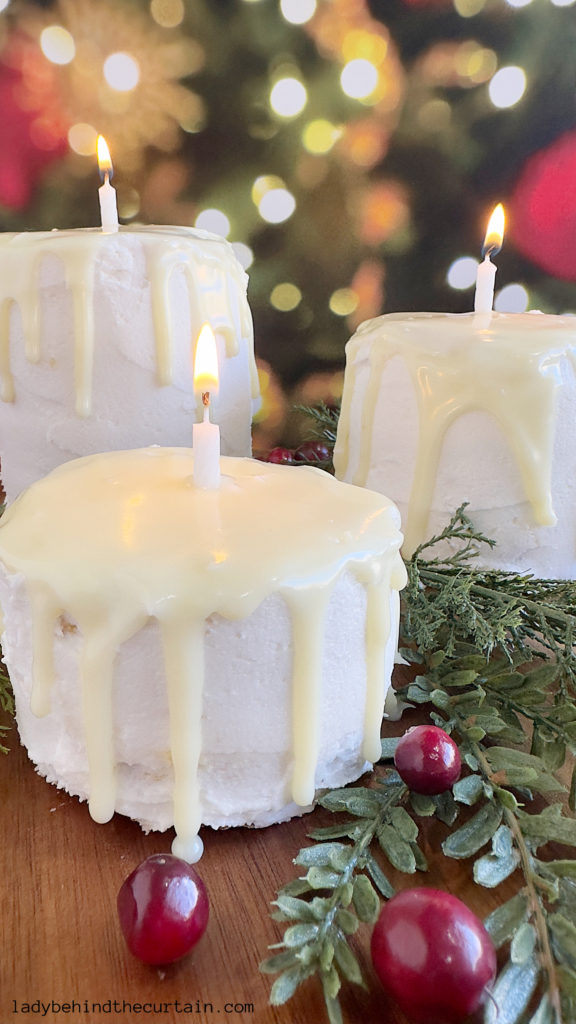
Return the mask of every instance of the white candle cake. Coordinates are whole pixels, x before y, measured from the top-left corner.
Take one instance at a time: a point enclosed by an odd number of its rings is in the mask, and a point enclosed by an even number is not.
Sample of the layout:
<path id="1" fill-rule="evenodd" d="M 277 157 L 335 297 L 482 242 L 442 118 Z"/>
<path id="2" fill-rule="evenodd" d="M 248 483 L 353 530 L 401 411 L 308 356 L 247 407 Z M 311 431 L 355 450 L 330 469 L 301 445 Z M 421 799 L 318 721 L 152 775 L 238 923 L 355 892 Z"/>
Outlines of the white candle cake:
<path id="1" fill-rule="evenodd" d="M 221 428 L 223 453 L 242 456 L 251 454 L 251 420 L 258 389 L 251 316 L 246 296 L 247 278 L 228 242 L 209 233 L 176 227 L 130 227 L 111 233 L 86 229 L 0 236 L 0 453 L 3 482 L 9 502 L 28 485 L 64 461 L 95 452 L 138 447 L 149 444 L 191 445 L 193 419 L 200 416 L 192 384 L 192 351 L 203 322 L 210 322 L 219 344 L 220 389 L 212 410 Z"/>
<path id="2" fill-rule="evenodd" d="M 10 506 L 0 522 L 0 602 L 3 618 L 2 648 L 14 687 L 20 735 L 41 775 L 89 802 L 91 816 L 103 823 L 117 810 L 138 820 L 146 830 L 176 827 L 175 853 L 191 857 L 199 825 L 269 825 L 310 808 L 318 788 L 340 786 L 359 776 L 380 754 L 380 726 L 397 643 L 399 590 L 405 583 L 397 509 L 383 496 L 341 483 L 319 470 L 265 464 L 249 459 L 221 458 L 221 487 L 211 491 L 194 486 L 192 450 L 152 448 L 87 457 L 64 464 L 27 490 Z"/>
<path id="3" fill-rule="evenodd" d="M 405 537 L 404 553 L 409 556 L 421 542 L 440 532 L 458 506 L 467 500 L 473 524 L 498 543 L 492 551 L 482 545 L 481 561 L 486 565 L 553 578 L 576 577 L 576 318 L 540 314 L 387 314 L 362 324 L 348 344 L 343 401 L 334 459 L 338 478 L 388 494 L 400 509 Z"/>

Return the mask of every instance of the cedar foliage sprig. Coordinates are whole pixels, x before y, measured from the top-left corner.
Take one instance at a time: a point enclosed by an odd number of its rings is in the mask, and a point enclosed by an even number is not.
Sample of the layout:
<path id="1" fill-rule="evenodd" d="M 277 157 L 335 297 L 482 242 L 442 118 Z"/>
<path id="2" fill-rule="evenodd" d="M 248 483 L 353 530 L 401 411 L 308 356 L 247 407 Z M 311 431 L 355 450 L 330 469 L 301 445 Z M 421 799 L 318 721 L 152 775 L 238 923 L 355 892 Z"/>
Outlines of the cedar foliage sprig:
<path id="1" fill-rule="evenodd" d="M 573 773 L 567 808 L 558 801 L 542 808 L 540 796 L 564 790 L 555 775 L 576 752 L 576 660 L 572 647 L 576 616 L 576 585 L 567 581 L 540 581 L 528 576 L 474 567 L 473 558 L 478 546 L 492 543 L 474 528 L 462 505 L 442 534 L 419 548 L 408 564 L 408 585 L 403 595 L 402 652 L 414 669 L 415 679 L 397 692 L 403 702 L 428 708 L 431 719 L 456 739 L 466 770 L 451 792 L 433 798 L 410 793 L 393 768 L 377 765 L 369 787 L 352 787 L 325 794 L 319 802 L 330 811 L 347 813 L 345 819 L 309 834 L 315 844 L 300 851 L 294 863 L 308 870 L 277 893 L 275 918 L 290 923 L 278 952 L 261 966 L 268 973 L 281 972 L 271 991 L 273 1003 L 286 1002 L 304 980 L 317 973 L 322 982 L 330 1024 L 343 1021 L 338 995 L 343 980 L 363 984 L 361 966 L 347 944 L 361 922 L 371 923 L 377 918 L 379 902 L 394 894 L 381 859 L 407 875 L 427 868 L 419 843 L 419 818 L 436 816 L 449 827 L 441 849 L 447 857 L 472 860 L 475 883 L 493 889 L 518 870 L 523 878 L 517 892 L 485 920 L 497 948 L 503 948 L 504 963 L 486 1010 L 486 1024 L 566 1024 L 576 1019 L 576 821 L 569 814 L 576 801 L 576 781 Z M 552 858 L 549 842 L 571 847 L 569 858 Z M 383 740 L 383 760 L 392 757 L 397 740 Z M 433 551 L 443 541 L 458 547 L 446 556 Z"/>

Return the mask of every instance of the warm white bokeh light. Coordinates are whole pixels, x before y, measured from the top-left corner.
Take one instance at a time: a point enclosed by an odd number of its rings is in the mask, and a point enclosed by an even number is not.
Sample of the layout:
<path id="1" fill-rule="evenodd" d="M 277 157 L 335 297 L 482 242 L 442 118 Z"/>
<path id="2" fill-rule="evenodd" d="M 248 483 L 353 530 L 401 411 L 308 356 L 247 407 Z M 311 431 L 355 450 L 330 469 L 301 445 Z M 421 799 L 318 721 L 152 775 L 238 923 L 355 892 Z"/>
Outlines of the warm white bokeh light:
<path id="1" fill-rule="evenodd" d="M 184 18 L 185 11 L 183 0 L 151 0 L 150 7 L 150 12 L 153 19 L 161 26 L 167 28 L 172 28 L 180 25 Z"/>
<path id="2" fill-rule="evenodd" d="M 236 257 L 244 270 L 248 270 L 253 263 L 254 259 L 254 254 L 251 248 L 243 242 L 233 242 L 232 247 Z"/>
<path id="3" fill-rule="evenodd" d="M 90 124 L 80 122 L 71 126 L 68 132 L 68 142 L 71 149 L 80 156 L 92 156 L 96 147 L 97 133 L 96 129 Z"/>
<path id="4" fill-rule="evenodd" d="M 333 292 L 329 301 L 329 308 L 335 315 L 342 316 L 348 316 L 354 312 L 358 307 L 359 299 L 357 292 L 350 288 L 341 288 Z"/>
<path id="5" fill-rule="evenodd" d="M 9 6 L 10 0 L 0 0 L 0 13 L 5 10 Z"/>
<path id="6" fill-rule="evenodd" d="M 523 285 L 516 283 L 503 287 L 496 295 L 494 302 L 494 307 L 496 311 L 503 312 L 517 313 L 524 312 L 528 309 L 529 301 L 529 293 Z"/>
<path id="7" fill-rule="evenodd" d="M 452 288 L 458 290 L 465 290 L 473 286 L 476 281 L 478 262 L 475 258 L 465 256 L 457 259 L 451 264 L 447 272 L 446 279 L 448 285 Z"/>
<path id="8" fill-rule="evenodd" d="M 571 6 L 576 0 L 551 0 L 551 2 L 554 6 L 561 7 Z"/>
<path id="9" fill-rule="evenodd" d="M 282 14 L 289 23 L 298 25 L 305 24 L 315 13 L 317 6 L 317 0 L 281 0 L 280 5 Z"/>
<path id="10" fill-rule="evenodd" d="M 65 65 L 69 63 L 74 59 L 76 51 L 75 43 L 73 38 L 69 31 L 63 27 L 58 25 L 52 25 L 42 30 L 40 37 L 40 46 L 45 57 L 53 63 L 60 65 Z"/>
<path id="11" fill-rule="evenodd" d="M 283 117 L 289 118 L 297 116 L 305 107 L 308 98 L 306 88 L 298 79 L 291 77 L 287 77 L 279 80 L 275 83 L 271 90 L 270 97 L 270 104 L 275 113 Z"/>
<path id="12" fill-rule="evenodd" d="M 226 238 L 229 234 L 231 229 L 230 221 L 224 212 L 215 208 L 209 208 L 200 212 L 196 218 L 194 227 Z"/>
<path id="13" fill-rule="evenodd" d="M 525 91 L 527 82 L 525 73 L 522 68 L 514 66 L 508 66 L 497 71 L 490 81 L 488 88 L 490 98 L 494 106 L 502 109 L 514 106 L 521 98 Z"/>
<path id="14" fill-rule="evenodd" d="M 122 52 L 117 52 L 109 56 L 104 62 L 103 71 L 106 81 L 109 86 L 117 91 L 125 92 L 133 90 L 138 84 L 140 77 L 140 68 L 136 59 L 129 54 Z"/>
<path id="15" fill-rule="evenodd" d="M 281 223 L 288 219 L 294 213 L 296 206 L 296 202 L 294 197 L 286 188 L 273 188 L 264 194 L 258 205 L 258 210 L 261 217 L 268 222 L 275 224 Z"/>
<path id="16" fill-rule="evenodd" d="M 298 306 L 302 298 L 302 294 L 299 288 L 291 283 L 285 282 L 275 286 L 270 296 L 270 302 L 273 307 L 282 312 L 290 312 Z"/>
<path id="17" fill-rule="evenodd" d="M 515 8 L 521 8 L 526 6 L 532 2 L 532 0 L 505 0 L 509 5 Z"/>
<path id="18" fill-rule="evenodd" d="M 345 94 L 352 98 L 359 99 L 365 99 L 373 93 L 378 83 L 378 69 L 369 60 L 359 58 L 350 61 L 344 66 L 340 78 L 341 86 Z"/>
<path id="19" fill-rule="evenodd" d="M 305 127 L 302 133 L 302 140 L 304 148 L 309 152 L 313 154 L 320 155 L 329 152 L 341 135 L 343 131 L 326 119 L 317 119 L 308 123 Z"/>

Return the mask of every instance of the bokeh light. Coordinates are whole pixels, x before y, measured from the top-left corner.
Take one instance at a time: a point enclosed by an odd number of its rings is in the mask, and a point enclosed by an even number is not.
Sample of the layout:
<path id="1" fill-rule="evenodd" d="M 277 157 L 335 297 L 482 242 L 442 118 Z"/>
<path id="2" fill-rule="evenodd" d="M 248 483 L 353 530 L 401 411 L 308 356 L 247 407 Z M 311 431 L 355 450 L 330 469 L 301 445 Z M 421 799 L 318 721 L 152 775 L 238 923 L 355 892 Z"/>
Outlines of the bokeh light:
<path id="1" fill-rule="evenodd" d="M 454 6 L 456 11 L 461 17 L 468 18 L 473 17 L 482 11 L 486 3 L 486 0 L 453 0 Z"/>
<path id="2" fill-rule="evenodd" d="M 333 292 L 329 301 L 329 307 L 332 312 L 339 316 L 348 316 L 354 312 L 357 308 L 359 303 L 359 297 L 356 291 L 350 288 L 340 288 Z"/>
<path id="3" fill-rule="evenodd" d="M 478 260 L 471 257 L 465 256 L 457 259 L 450 265 L 446 277 L 447 284 L 452 288 L 458 290 L 465 290 L 475 285 L 478 267 Z"/>
<path id="4" fill-rule="evenodd" d="M 289 118 L 297 116 L 305 107 L 308 97 L 305 86 L 298 79 L 291 77 L 285 77 L 277 81 L 271 89 L 270 98 L 270 104 L 275 113 L 283 117 Z"/>
<path id="5" fill-rule="evenodd" d="M 254 261 L 254 254 L 251 248 L 243 242 L 233 242 L 232 247 L 237 258 L 244 270 L 248 270 Z"/>
<path id="6" fill-rule="evenodd" d="M 283 17 L 290 23 L 297 25 L 305 24 L 315 13 L 317 6 L 317 0 L 281 0 L 280 7 Z"/>
<path id="7" fill-rule="evenodd" d="M 282 312 L 289 312 L 295 309 L 299 304 L 302 298 L 302 294 L 299 288 L 292 283 L 284 282 L 275 286 L 270 296 L 270 302 L 273 307 Z"/>
<path id="8" fill-rule="evenodd" d="M 151 0 L 150 9 L 151 16 L 161 27 L 170 28 L 176 27 L 182 23 L 185 12 L 183 0 Z"/>
<path id="9" fill-rule="evenodd" d="M 564 7 L 571 6 L 576 0 L 551 0 L 551 3 L 555 6 L 560 7 Z"/>
<path id="10" fill-rule="evenodd" d="M 526 6 L 532 2 L 532 0 L 505 0 L 509 5 L 515 8 L 521 8 Z M 572 0 L 569 1 L 572 2 Z"/>
<path id="11" fill-rule="evenodd" d="M 55 25 L 44 28 L 40 36 L 40 45 L 45 57 L 53 63 L 60 65 L 65 65 L 69 63 L 74 59 L 76 52 L 76 48 L 74 40 L 70 32 L 62 26 Z"/>
<path id="12" fill-rule="evenodd" d="M 268 222 L 275 224 L 281 223 L 288 219 L 294 212 L 296 208 L 296 202 L 294 196 L 285 188 L 273 188 L 265 193 L 258 205 L 258 210 L 261 217 Z"/>
<path id="13" fill-rule="evenodd" d="M 230 221 L 224 212 L 215 208 L 209 208 L 200 212 L 196 218 L 195 223 L 195 227 L 202 230 L 207 231 L 225 238 L 229 235 L 231 228 Z"/>
<path id="14" fill-rule="evenodd" d="M 140 68 L 136 59 L 128 53 L 122 52 L 117 52 L 109 56 L 105 61 L 103 67 L 104 76 L 108 85 L 113 89 L 120 92 L 127 92 L 132 90 L 137 86 L 140 79 Z"/>
<path id="15" fill-rule="evenodd" d="M 96 146 L 96 142 L 98 133 L 92 125 L 80 122 L 71 126 L 68 132 L 68 142 L 71 149 L 79 155 L 93 157 Z"/>
<path id="16" fill-rule="evenodd" d="M 5 10 L 9 6 L 10 0 L 0 0 L 0 13 Z"/>
<path id="17" fill-rule="evenodd" d="M 495 73 L 489 84 L 489 95 L 493 105 L 499 108 L 507 108 L 515 105 L 522 97 L 526 88 L 526 75 L 522 68 L 514 66 L 508 66 L 501 69 Z"/>
<path id="18" fill-rule="evenodd" d="M 378 69 L 369 60 L 359 58 L 349 61 L 343 68 L 340 78 L 341 86 L 345 94 L 352 98 L 359 99 L 366 99 L 374 92 L 378 84 Z"/>
<path id="19" fill-rule="evenodd" d="M 495 310 L 502 312 L 524 312 L 528 309 L 529 301 L 529 294 L 526 288 L 517 282 L 504 287 L 495 295 L 494 306 Z"/>
<path id="20" fill-rule="evenodd" d="M 341 136 L 342 130 L 326 119 L 317 119 L 308 123 L 305 127 L 302 133 L 302 140 L 304 148 L 310 153 L 320 155 L 329 152 L 336 142 Z"/>

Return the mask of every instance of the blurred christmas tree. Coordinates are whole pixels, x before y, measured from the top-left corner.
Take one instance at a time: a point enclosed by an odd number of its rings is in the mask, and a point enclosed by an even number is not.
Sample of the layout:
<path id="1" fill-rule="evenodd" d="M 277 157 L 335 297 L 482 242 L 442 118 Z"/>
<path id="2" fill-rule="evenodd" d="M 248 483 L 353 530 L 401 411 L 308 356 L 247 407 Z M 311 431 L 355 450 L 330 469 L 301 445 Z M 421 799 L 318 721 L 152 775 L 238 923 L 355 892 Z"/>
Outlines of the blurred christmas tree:
<path id="1" fill-rule="evenodd" d="M 576 239 L 575 17 L 568 0 L 307 0 L 65 0 L 39 3 L 0 0 L 0 76 L 1 120 L 0 211 L 3 231 L 76 226 L 97 223 L 96 132 L 106 135 L 114 158 L 121 218 L 130 221 L 198 225 L 228 236 L 250 274 L 257 352 L 281 380 L 292 401 L 337 398 L 347 337 L 360 321 L 384 311 L 428 309 L 470 310 L 475 267 L 488 210 L 500 199 L 509 207 L 510 229 L 499 262 L 497 308 L 538 307 L 551 312 L 575 310 Z M 271 431 L 279 430 L 285 401 L 273 377 L 264 398 Z"/>

